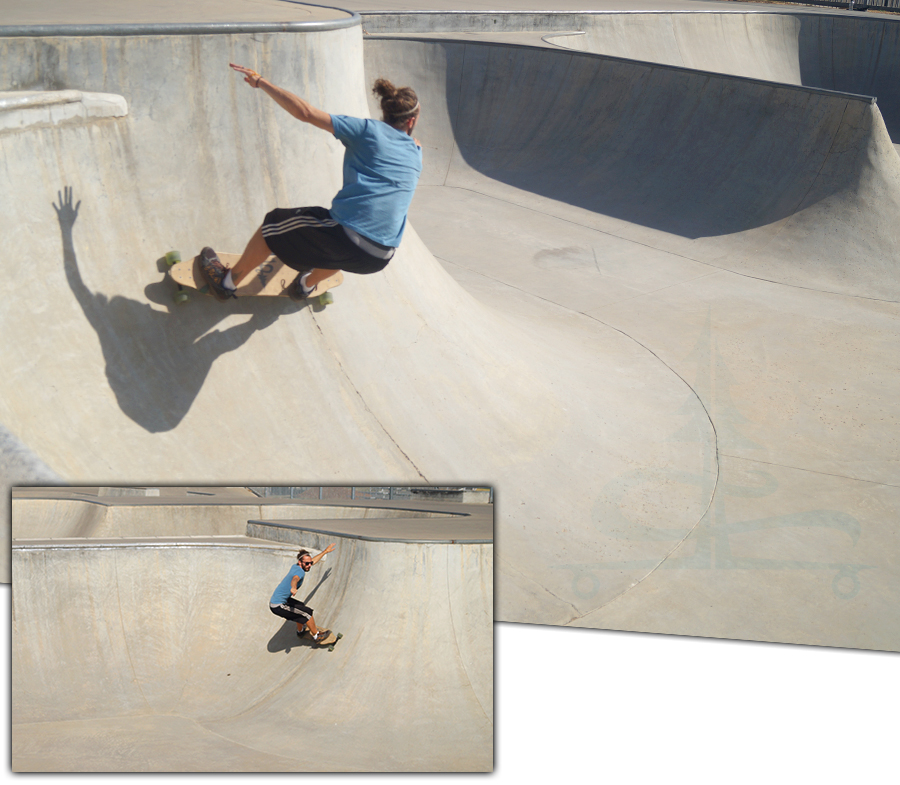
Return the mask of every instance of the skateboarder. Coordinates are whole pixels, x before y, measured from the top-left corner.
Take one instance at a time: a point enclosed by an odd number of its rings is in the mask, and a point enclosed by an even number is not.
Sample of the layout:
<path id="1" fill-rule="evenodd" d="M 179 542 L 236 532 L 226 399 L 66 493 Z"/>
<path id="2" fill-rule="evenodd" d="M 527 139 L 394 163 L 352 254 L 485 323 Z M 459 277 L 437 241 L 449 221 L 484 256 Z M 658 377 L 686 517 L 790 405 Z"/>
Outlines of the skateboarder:
<path id="1" fill-rule="evenodd" d="M 382 121 L 326 113 L 246 67 L 230 64 L 251 87 L 262 90 L 295 118 L 333 134 L 344 145 L 343 186 L 333 200 L 330 210 L 323 207 L 278 208 L 267 214 L 262 225 L 252 237 L 239 261 L 231 269 L 224 267 L 211 247 L 201 250 L 201 266 L 212 293 L 221 301 L 234 296 L 238 283 L 273 253 L 286 265 L 301 272 L 288 292 L 295 299 L 305 299 L 319 283 L 338 269 L 365 275 L 382 270 L 392 257 L 404 231 L 408 211 L 422 168 L 422 148 L 412 134 L 421 111 L 415 92 L 409 87 L 397 88 L 386 79 L 377 79 L 372 91 L 381 98 Z"/>
<path id="2" fill-rule="evenodd" d="M 324 550 L 313 557 L 305 550 L 300 550 L 297 556 L 297 564 L 292 566 L 285 577 L 276 588 L 270 600 L 270 609 L 273 614 L 297 622 L 297 635 L 300 636 L 306 627 L 317 643 L 326 640 L 331 633 L 327 630 L 319 630 L 313 618 L 313 609 L 293 598 L 303 581 L 308 570 L 327 554 L 335 550 L 335 545 L 331 544 Z"/>

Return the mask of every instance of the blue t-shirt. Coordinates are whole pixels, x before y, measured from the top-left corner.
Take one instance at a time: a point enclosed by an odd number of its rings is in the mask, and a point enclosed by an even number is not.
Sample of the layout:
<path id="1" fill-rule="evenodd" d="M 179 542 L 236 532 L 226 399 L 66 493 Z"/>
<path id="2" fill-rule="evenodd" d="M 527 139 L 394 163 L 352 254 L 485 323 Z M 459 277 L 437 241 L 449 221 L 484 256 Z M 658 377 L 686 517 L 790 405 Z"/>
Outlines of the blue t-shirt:
<path id="1" fill-rule="evenodd" d="M 300 579 L 298 583 L 298 588 L 302 583 L 306 573 L 298 564 L 294 564 L 285 577 L 278 585 L 270 600 L 270 604 L 283 604 L 291 596 L 292 580 L 293 576 L 297 575 Z"/>
<path id="2" fill-rule="evenodd" d="M 411 137 L 381 121 L 331 114 L 335 137 L 346 147 L 343 165 L 343 186 L 332 202 L 331 215 L 339 223 L 382 245 L 397 248 L 404 232 L 407 214 L 422 168 L 422 151 Z"/>

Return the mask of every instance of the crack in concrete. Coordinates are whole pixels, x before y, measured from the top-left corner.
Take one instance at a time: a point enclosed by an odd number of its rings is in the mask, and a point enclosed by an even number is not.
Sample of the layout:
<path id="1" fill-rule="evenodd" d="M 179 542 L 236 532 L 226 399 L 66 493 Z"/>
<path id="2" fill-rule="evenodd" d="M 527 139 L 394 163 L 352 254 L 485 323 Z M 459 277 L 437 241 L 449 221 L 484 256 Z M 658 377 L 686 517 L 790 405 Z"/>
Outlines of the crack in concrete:
<path id="1" fill-rule="evenodd" d="M 764 465 L 804 472 L 817 475 L 837 478 L 855 482 L 859 482 L 886 487 L 900 487 L 900 483 L 885 482 L 876 480 L 870 480 L 849 475 L 841 474 L 819 470 L 801 467 L 770 461 L 764 461 L 752 458 L 724 453 L 720 453 L 721 457 L 726 457 L 731 459 Z M 898 461 L 890 461 L 886 460 L 881 462 L 888 463 L 895 463 Z"/>
<path id="2" fill-rule="evenodd" d="M 329 353 L 337 364 L 339 371 L 361 402 L 365 411 L 372 417 L 373 421 L 377 423 L 388 440 L 393 444 L 396 449 L 416 472 L 423 481 L 428 482 L 428 479 L 411 458 L 400 446 L 370 408 L 364 398 L 360 391 L 353 382 L 344 367 L 336 353 L 325 341 Z M 324 332 L 313 314 L 311 314 L 313 323 L 316 329 L 324 341 L 325 337 Z"/>
<path id="3" fill-rule="evenodd" d="M 512 567 L 510 563 L 499 556 L 495 553 L 495 562 L 500 564 L 508 574 L 514 574 L 522 581 L 545 593 L 565 606 L 572 612 L 577 614 L 578 610 L 571 602 L 556 595 L 545 586 L 534 581 L 534 579 L 517 569 Z"/>
<path id="4" fill-rule="evenodd" d="M 620 334 L 635 343 L 655 358 L 664 367 L 686 386 L 705 414 L 713 435 L 715 481 L 706 506 L 699 517 L 685 534 L 660 560 L 649 572 L 607 601 L 585 613 L 578 614 L 574 605 L 557 597 L 545 587 L 541 587 L 549 594 L 575 610 L 577 614 L 564 623 L 567 625 L 610 604 L 642 583 L 653 574 L 676 552 L 698 527 L 711 509 L 721 479 L 718 437 L 714 422 L 702 399 L 692 385 L 654 351 L 634 337 L 620 329 L 588 314 L 566 307 L 554 301 L 470 269 L 483 277 L 504 284 L 510 288 L 564 310 L 584 317 Z"/>

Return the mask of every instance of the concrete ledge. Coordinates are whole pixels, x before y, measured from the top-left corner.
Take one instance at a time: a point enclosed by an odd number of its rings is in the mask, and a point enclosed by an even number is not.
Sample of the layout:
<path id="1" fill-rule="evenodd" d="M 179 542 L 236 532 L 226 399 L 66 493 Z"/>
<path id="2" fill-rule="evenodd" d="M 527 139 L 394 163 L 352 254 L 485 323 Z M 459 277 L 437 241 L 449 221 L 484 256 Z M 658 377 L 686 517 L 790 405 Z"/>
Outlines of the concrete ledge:
<path id="1" fill-rule="evenodd" d="M 20 91 L 0 92 L 0 130 L 17 130 L 39 125 L 57 125 L 65 122 L 110 117 L 123 117 L 128 115 L 128 107 L 126 99 L 121 95 L 105 93 L 84 92 L 76 90 L 63 90 L 61 91 Z"/>

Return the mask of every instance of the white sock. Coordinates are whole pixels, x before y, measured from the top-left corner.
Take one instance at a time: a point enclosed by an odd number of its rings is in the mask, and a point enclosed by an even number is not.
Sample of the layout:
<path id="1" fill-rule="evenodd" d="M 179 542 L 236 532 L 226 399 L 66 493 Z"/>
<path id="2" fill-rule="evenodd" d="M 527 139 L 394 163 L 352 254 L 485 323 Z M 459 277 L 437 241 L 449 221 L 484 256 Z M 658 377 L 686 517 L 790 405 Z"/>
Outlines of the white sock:
<path id="1" fill-rule="evenodd" d="M 231 269 L 226 276 L 222 282 L 222 286 L 232 291 L 236 290 L 236 286 L 233 282 Z"/>
<path id="2" fill-rule="evenodd" d="M 305 274 L 300 278 L 300 282 L 303 288 L 304 293 L 308 294 L 312 291 L 314 287 L 309 287 L 306 285 L 306 281 L 311 273 L 311 271 Z"/>

